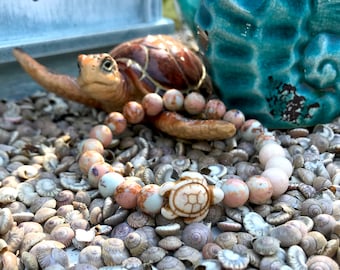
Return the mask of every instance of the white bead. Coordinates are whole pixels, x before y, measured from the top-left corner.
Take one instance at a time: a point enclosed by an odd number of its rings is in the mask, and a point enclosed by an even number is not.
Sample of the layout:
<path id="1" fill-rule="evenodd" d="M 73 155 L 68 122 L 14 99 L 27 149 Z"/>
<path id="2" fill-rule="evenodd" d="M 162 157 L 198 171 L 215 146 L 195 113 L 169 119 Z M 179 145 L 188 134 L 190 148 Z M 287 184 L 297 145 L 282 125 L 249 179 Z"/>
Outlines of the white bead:
<path id="1" fill-rule="evenodd" d="M 285 156 L 285 152 L 282 146 L 274 142 L 267 143 L 260 149 L 259 154 L 259 158 L 260 162 L 264 167 L 265 165 L 269 159 L 275 156 L 279 156 L 283 157 Z"/>
<path id="2" fill-rule="evenodd" d="M 293 167 L 291 163 L 287 158 L 279 156 L 274 156 L 268 160 L 265 166 L 265 169 L 274 168 L 279 168 L 284 171 L 287 175 L 289 177 L 291 176 L 293 171 Z"/>

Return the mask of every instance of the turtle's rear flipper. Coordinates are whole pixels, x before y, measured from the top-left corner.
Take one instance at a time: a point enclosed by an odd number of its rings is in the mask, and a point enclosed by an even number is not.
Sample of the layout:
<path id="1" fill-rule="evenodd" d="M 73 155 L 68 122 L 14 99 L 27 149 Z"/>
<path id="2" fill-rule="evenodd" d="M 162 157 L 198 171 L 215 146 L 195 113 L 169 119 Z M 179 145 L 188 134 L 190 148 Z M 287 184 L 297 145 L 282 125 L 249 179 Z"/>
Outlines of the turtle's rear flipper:
<path id="1" fill-rule="evenodd" d="M 19 48 L 13 48 L 13 54 L 24 70 L 39 84 L 44 88 L 49 91 L 54 93 L 64 98 L 68 99 L 84 104 L 88 106 L 100 108 L 100 103 L 97 101 L 88 97 L 82 93 L 76 80 L 76 79 L 70 76 L 61 74 L 56 74 L 51 72 L 44 66 L 39 63 L 29 55 Z"/>

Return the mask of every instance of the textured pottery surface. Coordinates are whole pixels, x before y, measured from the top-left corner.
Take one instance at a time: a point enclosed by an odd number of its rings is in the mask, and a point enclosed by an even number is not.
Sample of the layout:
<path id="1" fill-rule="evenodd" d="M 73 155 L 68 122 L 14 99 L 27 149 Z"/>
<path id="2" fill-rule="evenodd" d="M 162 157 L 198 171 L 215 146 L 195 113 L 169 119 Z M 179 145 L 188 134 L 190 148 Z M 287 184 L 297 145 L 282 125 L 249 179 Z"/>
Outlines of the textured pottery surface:
<path id="1" fill-rule="evenodd" d="M 270 1 L 206 1 L 180 0 L 179 4 L 190 26 L 194 28 L 198 27 L 201 33 L 197 38 L 200 46 L 206 58 L 210 72 L 224 102 L 230 107 L 235 107 L 242 110 L 248 118 L 255 118 L 261 121 L 269 128 L 287 128 L 299 126 L 309 126 L 328 121 L 340 114 L 340 23 L 340 0 L 326 1 L 322 0 L 312 1 L 303 0 L 299 1 L 278 0 Z M 206 34 L 208 39 L 202 38 L 202 33 Z"/>

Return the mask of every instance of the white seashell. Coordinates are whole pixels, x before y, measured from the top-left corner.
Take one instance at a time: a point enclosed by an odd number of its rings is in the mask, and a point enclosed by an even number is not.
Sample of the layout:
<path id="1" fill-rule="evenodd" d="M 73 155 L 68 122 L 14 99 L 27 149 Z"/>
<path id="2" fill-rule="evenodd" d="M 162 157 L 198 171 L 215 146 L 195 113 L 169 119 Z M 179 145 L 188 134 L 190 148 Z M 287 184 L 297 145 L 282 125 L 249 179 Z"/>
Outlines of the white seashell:
<path id="1" fill-rule="evenodd" d="M 37 192 L 40 196 L 45 197 L 53 197 L 57 195 L 61 190 L 61 189 L 57 187 L 56 183 L 52 179 L 44 178 L 39 180 L 38 180 L 35 186 Z"/>
<path id="2" fill-rule="evenodd" d="M 243 224 L 246 230 L 246 231 L 255 236 L 263 236 L 268 235 L 270 230 L 272 227 L 272 226 L 265 222 L 263 218 L 258 214 L 254 212 L 250 212 L 246 214 L 243 219 Z"/>
<path id="3" fill-rule="evenodd" d="M 14 220 L 13 219 L 12 214 L 8 208 L 3 208 L 1 209 L 0 210 L 0 235 L 4 235 L 5 234 L 11 229 L 14 224 Z"/>
<path id="4" fill-rule="evenodd" d="M 59 174 L 61 186 L 62 185 L 65 188 L 74 191 L 87 190 L 91 188 L 87 180 L 83 179 L 79 180 L 76 174 L 77 173 L 69 172 L 63 172 Z"/>
<path id="5" fill-rule="evenodd" d="M 293 245 L 289 247 L 287 251 L 287 261 L 290 266 L 294 269 L 296 269 L 307 270 L 307 266 L 306 263 L 307 259 L 306 255 L 301 247 L 297 245 Z"/>
<path id="6" fill-rule="evenodd" d="M 2 204 L 6 204 L 11 203 L 15 201 L 18 195 L 18 193 L 17 189 L 13 187 L 5 186 L 0 188 L 0 203 Z"/>
<path id="7" fill-rule="evenodd" d="M 228 269 L 236 269 L 234 270 L 242 269 L 246 269 L 249 263 L 249 257 L 246 255 L 241 255 L 228 249 L 223 249 L 219 251 L 217 255 L 218 259 L 222 265 L 223 268 Z"/>
<path id="8" fill-rule="evenodd" d="M 21 183 L 17 186 L 18 198 L 20 201 L 29 206 L 40 196 L 35 192 L 34 186 L 31 184 L 26 182 L 22 182 L 24 183 Z"/>

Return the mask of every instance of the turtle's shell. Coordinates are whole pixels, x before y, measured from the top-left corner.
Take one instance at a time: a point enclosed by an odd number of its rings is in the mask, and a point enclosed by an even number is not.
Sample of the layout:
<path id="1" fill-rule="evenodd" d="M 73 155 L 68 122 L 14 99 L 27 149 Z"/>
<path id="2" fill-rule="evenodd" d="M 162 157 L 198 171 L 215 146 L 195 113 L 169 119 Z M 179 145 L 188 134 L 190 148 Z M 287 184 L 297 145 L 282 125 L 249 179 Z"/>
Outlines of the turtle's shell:
<path id="1" fill-rule="evenodd" d="M 204 94 L 211 94 L 211 83 L 200 58 L 189 49 L 179 42 L 169 36 L 161 35 L 150 35 L 145 37 L 126 42 L 116 47 L 110 52 L 111 56 L 115 59 L 122 74 L 128 77 L 129 81 L 133 83 L 137 89 L 144 93 L 151 92 L 162 94 L 167 90 L 173 88 L 183 91 L 200 91 Z"/>
<path id="2" fill-rule="evenodd" d="M 176 184 L 171 191 L 169 197 L 169 205 L 172 211 L 176 213 L 178 216 L 187 217 L 196 217 L 201 215 L 206 212 L 210 205 L 210 192 L 208 186 L 204 182 L 199 179 L 189 179 L 187 180 L 182 180 L 177 183 Z"/>

